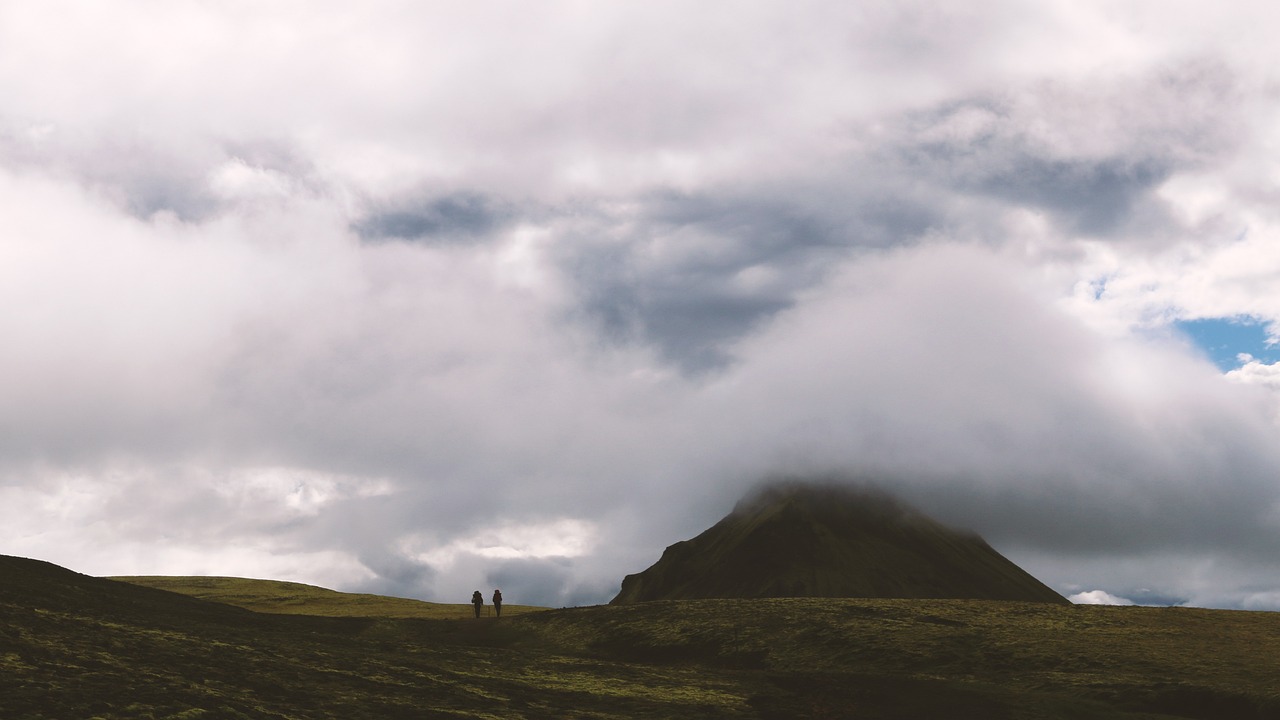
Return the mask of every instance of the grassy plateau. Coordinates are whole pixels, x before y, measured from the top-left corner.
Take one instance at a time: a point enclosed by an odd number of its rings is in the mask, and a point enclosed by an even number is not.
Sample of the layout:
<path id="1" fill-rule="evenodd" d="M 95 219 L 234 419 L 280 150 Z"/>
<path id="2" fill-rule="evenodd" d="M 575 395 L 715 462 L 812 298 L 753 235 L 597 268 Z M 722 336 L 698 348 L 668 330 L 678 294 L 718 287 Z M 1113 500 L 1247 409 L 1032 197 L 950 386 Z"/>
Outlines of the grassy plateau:
<path id="1" fill-rule="evenodd" d="M 502 619 L 469 617 L 470 607 L 334 592 L 297 584 L 222 578 L 130 578 L 131 582 L 89 577 L 40 561 L 0 556 L 0 718 L 1116 718 L 1280 718 L 1280 614 L 1179 608 L 1075 606 L 1001 601 L 812 599 L 690 600 L 552 610 L 505 607 Z"/>

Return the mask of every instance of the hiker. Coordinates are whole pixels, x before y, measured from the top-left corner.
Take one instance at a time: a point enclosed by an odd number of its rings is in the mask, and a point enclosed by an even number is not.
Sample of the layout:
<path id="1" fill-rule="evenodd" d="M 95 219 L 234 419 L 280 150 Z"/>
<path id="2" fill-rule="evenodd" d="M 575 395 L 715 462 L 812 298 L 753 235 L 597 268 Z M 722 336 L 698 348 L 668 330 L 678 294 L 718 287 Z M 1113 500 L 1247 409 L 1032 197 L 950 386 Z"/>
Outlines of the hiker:
<path id="1" fill-rule="evenodd" d="M 476 618 L 480 618 L 481 614 L 481 609 L 483 605 L 483 598 L 481 592 L 477 590 L 473 592 L 471 601 L 474 607 L 475 615 Z"/>
<path id="2" fill-rule="evenodd" d="M 500 589 L 495 589 L 492 597 L 492 601 L 494 608 L 495 616 L 500 617 L 501 613 L 502 597 Z"/>

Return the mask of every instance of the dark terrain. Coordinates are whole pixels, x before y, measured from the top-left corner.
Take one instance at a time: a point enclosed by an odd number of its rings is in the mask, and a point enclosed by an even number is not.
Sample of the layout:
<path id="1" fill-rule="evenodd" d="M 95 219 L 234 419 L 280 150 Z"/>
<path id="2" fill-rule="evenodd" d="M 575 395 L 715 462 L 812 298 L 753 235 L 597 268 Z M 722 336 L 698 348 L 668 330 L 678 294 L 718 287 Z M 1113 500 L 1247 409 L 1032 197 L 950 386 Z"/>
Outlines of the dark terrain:
<path id="1" fill-rule="evenodd" d="M 301 601 L 295 614 L 264 614 L 180 594 L 78 574 L 43 562 L 0 555 L 0 718 L 677 718 L 1280 718 L 1280 614 L 1171 608 L 1105 607 L 986 600 L 772 599 L 668 601 L 535 612 L 497 620 L 313 616 Z M 265 583 L 263 593 L 289 592 L 279 584 Z"/>
<path id="2" fill-rule="evenodd" d="M 793 482 L 769 486 L 740 502 L 730 514 L 697 537 L 668 547 L 659 561 L 641 573 L 626 576 L 612 605 L 658 600 L 806 597 L 964 599 L 1010 600 L 1067 604 L 1067 600 L 994 550 L 977 534 L 951 529 L 877 490 Z"/>

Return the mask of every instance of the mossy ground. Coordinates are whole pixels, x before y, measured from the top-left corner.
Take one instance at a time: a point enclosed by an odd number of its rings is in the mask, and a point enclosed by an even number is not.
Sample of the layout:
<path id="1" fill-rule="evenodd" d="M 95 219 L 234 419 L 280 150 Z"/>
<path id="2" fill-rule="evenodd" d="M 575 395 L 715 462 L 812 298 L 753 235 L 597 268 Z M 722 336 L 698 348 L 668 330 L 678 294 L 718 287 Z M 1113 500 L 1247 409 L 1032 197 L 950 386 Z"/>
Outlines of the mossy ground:
<path id="1" fill-rule="evenodd" d="M 830 600 L 789 599 L 684 601 L 532 612 L 496 619 L 267 614 L 112 581 L 0 563 L 0 717 L 9 718 L 994 718 L 1280 718 L 1276 679 L 1280 674 L 1280 614 L 1170 608 L 1080 607 L 985 601 Z"/>
<path id="2" fill-rule="evenodd" d="M 298 614 L 331 617 L 366 617 L 440 619 L 474 618 L 474 608 L 469 604 L 447 604 L 369 594 L 345 593 L 305 584 L 271 580 L 208 576 L 126 576 L 112 579 L 236 606 L 257 612 L 277 614 Z M 519 605 L 503 604 L 502 615 L 511 616 L 547 608 Z M 486 601 L 484 612 L 486 616 L 493 616 L 493 607 Z"/>

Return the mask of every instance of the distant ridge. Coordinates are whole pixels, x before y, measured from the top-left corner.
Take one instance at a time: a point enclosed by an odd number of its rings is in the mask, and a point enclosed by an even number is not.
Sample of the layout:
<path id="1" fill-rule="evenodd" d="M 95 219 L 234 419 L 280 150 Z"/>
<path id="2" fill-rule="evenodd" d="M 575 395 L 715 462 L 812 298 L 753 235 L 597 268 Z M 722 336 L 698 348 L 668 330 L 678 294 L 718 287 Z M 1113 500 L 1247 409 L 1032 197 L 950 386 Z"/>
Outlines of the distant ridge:
<path id="1" fill-rule="evenodd" d="M 729 515 L 695 538 L 669 546 L 657 563 L 640 573 L 626 576 L 612 605 L 655 600 L 723 598 L 836 597 L 1011 600 L 1068 604 L 1067 600 L 994 550 L 979 535 L 950 529 L 884 493 L 863 488 L 788 481 L 770 486 L 743 499 Z"/>

